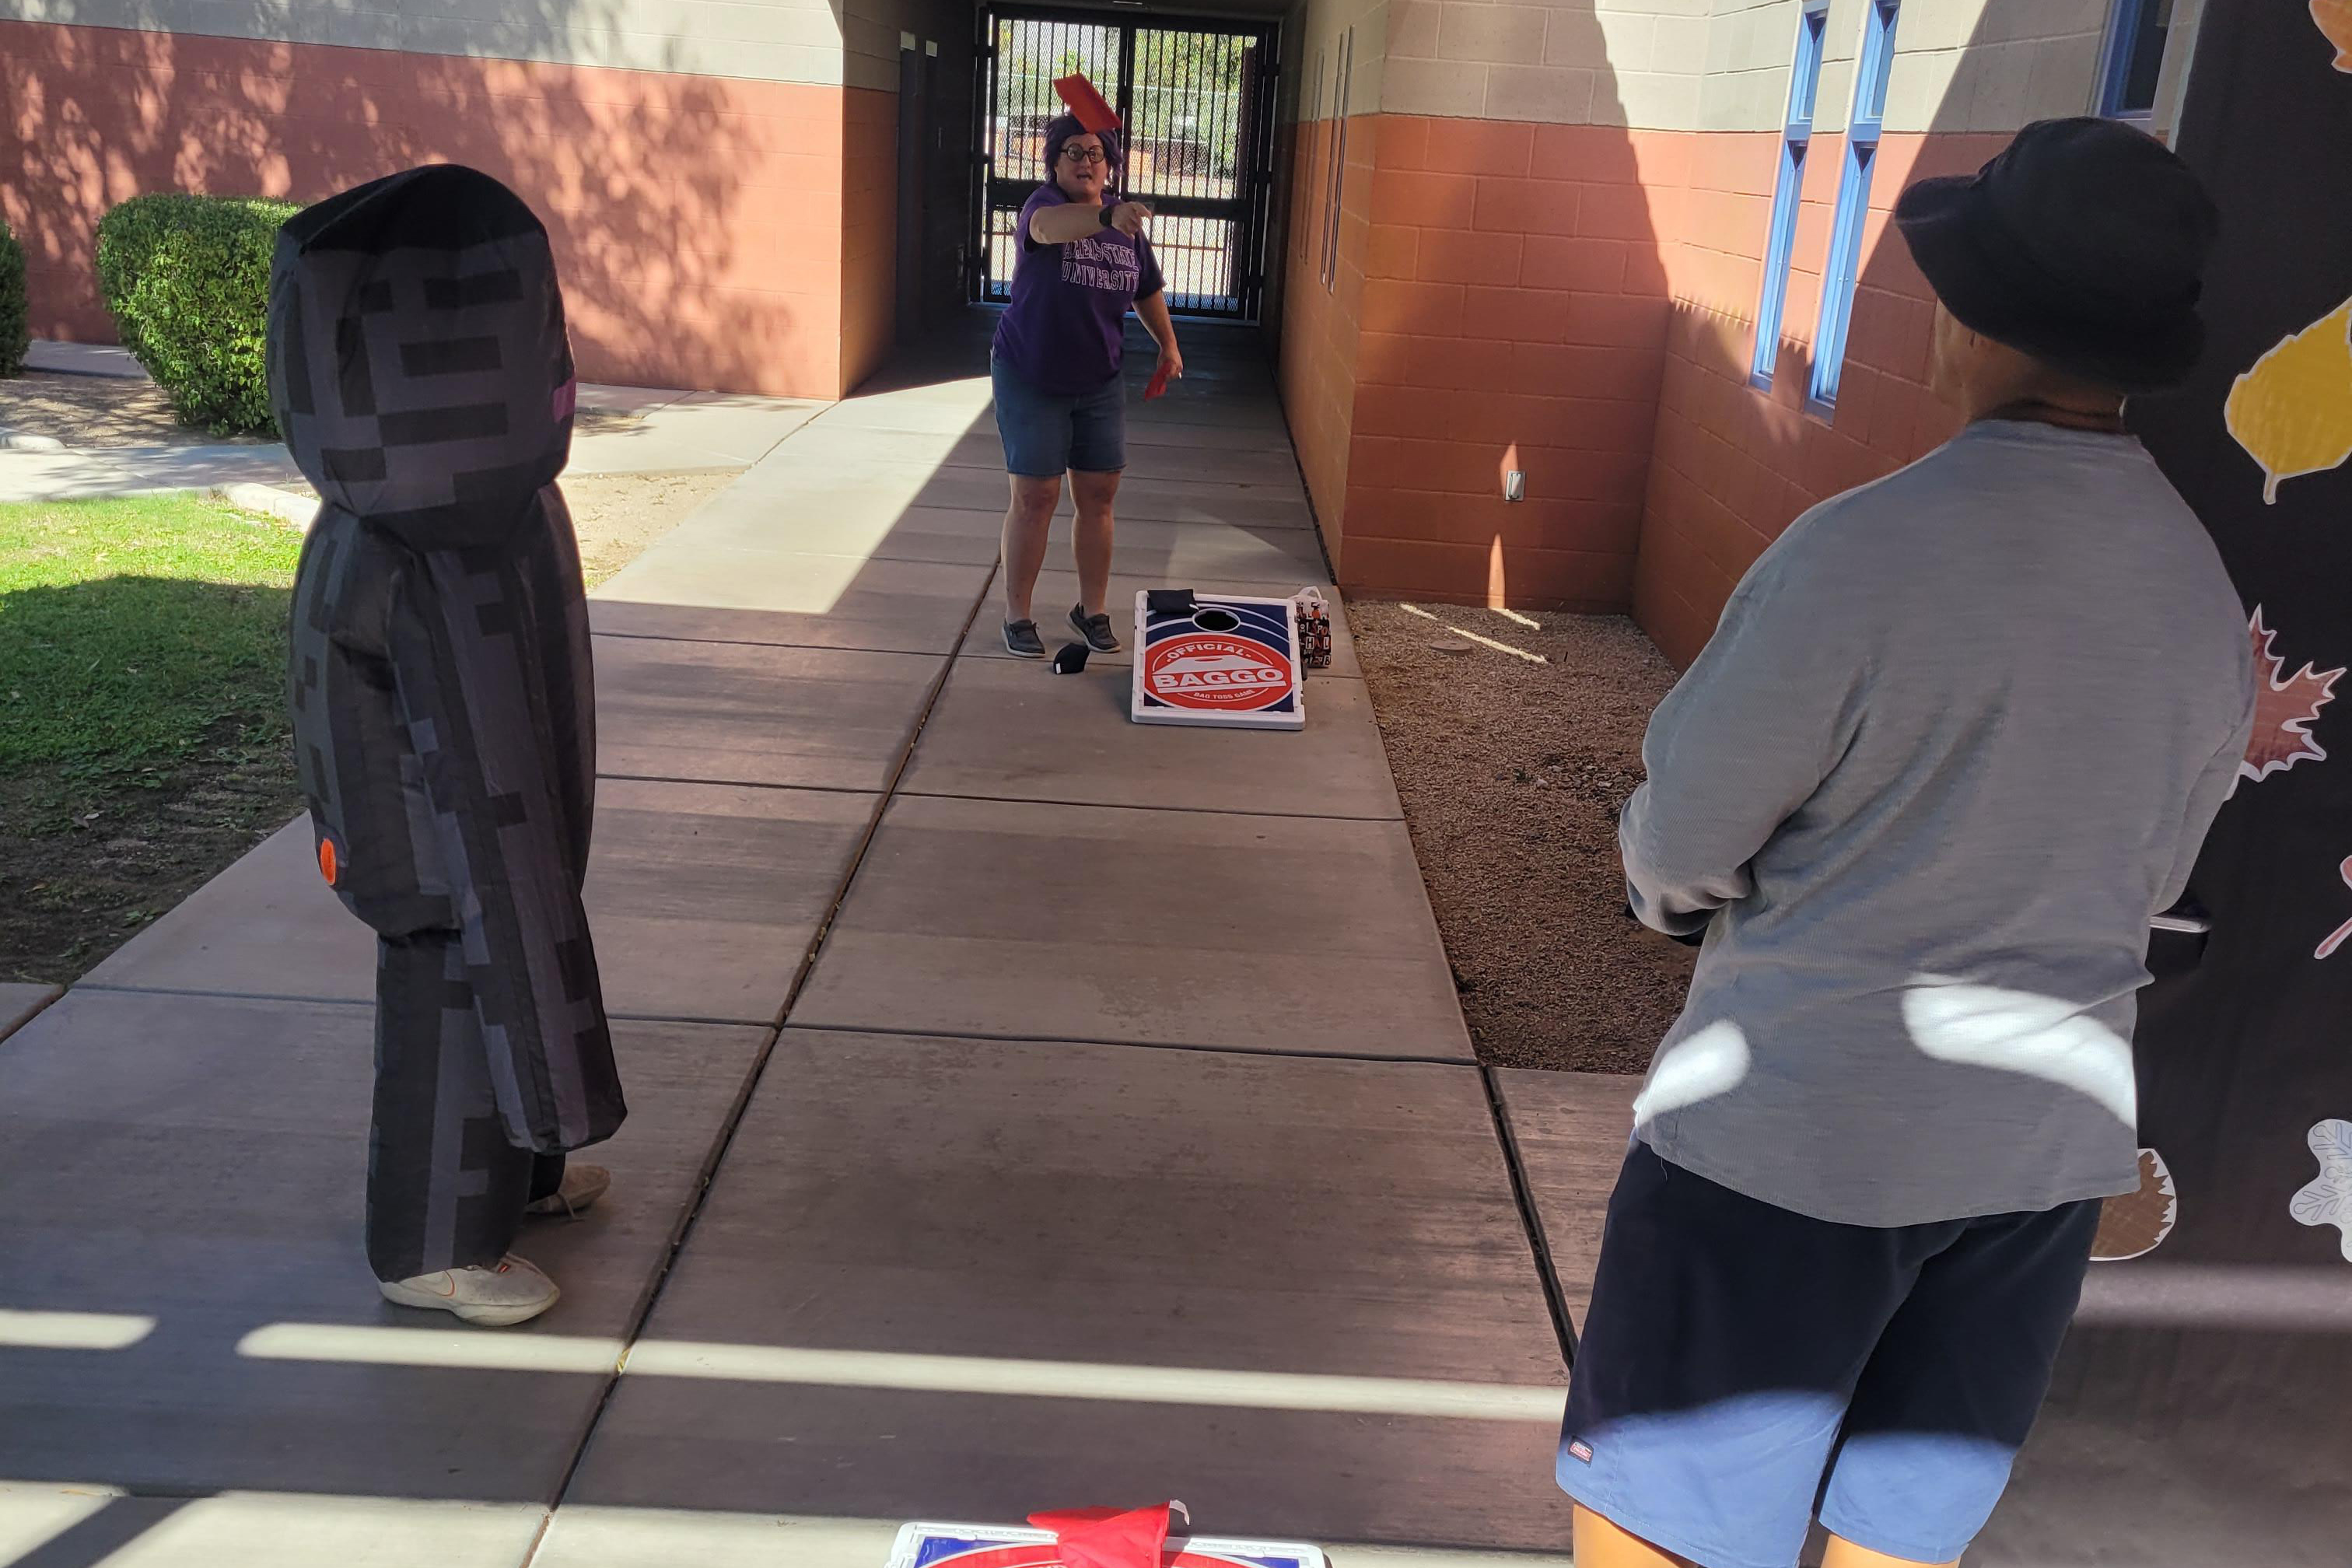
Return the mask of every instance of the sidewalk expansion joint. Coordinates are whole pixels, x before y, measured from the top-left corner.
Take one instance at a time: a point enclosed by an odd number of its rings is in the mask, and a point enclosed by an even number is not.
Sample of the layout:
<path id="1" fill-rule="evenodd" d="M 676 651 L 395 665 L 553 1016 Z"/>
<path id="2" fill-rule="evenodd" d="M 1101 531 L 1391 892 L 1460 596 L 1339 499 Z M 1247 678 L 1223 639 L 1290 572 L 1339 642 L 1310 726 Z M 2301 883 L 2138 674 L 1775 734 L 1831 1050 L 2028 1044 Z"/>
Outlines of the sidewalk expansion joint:
<path id="1" fill-rule="evenodd" d="M 1479 1071 L 1515 1201 L 1532 1252 L 1537 1274 L 1559 1344 L 1564 1364 L 1572 1368 L 1576 1352 L 1576 1334 L 1559 1280 L 1558 1273 L 1499 1083 L 1492 1068 L 1481 1063 Z"/>
<path id="2" fill-rule="evenodd" d="M 1289 1060 L 1315 1060 L 1381 1065 L 1430 1066 L 1459 1069 L 1476 1069 L 1480 1065 L 1469 1057 L 1392 1055 L 1277 1047 L 1256 1047 L 1218 1043 L 1118 1039 L 1114 1038 L 839 1024 L 797 1024 L 787 1021 L 782 1032 L 799 1035 L 840 1035 L 877 1038 L 901 1037 L 910 1039 L 1084 1047 Z"/>

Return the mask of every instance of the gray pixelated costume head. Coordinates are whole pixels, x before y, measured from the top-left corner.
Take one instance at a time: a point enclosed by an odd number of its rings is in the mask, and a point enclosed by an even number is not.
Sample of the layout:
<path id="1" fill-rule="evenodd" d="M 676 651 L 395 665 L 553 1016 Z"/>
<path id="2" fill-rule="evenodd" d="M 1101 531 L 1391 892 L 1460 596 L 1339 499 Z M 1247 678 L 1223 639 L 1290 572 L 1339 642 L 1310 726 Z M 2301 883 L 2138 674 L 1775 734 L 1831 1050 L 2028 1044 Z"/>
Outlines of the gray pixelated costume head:
<path id="1" fill-rule="evenodd" d="M 320 871 L 350 909 L 380 934 L 375 1124 L 370 1152 L 369 1252 L 383 1279 L 499 1260 L 544 1158 L 608 1137 L 625 1115 L 584 907 L 595 763 L 593 660 L 576 542 L 556 479 L 567 458 L 574 389 L 560 293 L 546 233 L 520 199 L 484 174 L 445 165 L 398 174 L 319 204 L 285 225 L 274 259 L 268 356 L 274 407 L 295 458 L 323 497 L 297 574 L 288 692 Z"/>
<path id="2" fill-rule="evenodd" d="M 444 163 L 409 171 L 358 187 L 305 210 L 284 225 L 273 266 L 268 363 L 272 408 L 296 462 L 323 499 L 425 550 L 489 543 L 566 465 L 576 387 L 557 277 L 545 229 L 528 206 L 499 182 L 470 169 Z"/>

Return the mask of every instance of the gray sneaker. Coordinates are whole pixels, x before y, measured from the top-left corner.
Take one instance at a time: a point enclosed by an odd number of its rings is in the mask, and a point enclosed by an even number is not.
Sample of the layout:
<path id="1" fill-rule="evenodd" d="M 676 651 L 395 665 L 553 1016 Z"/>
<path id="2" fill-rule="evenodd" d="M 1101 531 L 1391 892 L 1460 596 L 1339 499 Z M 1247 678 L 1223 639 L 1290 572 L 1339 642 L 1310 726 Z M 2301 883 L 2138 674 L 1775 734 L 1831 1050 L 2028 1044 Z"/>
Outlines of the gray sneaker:
<path id="1" fill-rule="evenodd" d="M 1002 630 L 1005 647 L 1013 657 L 1028 659 L 1042 659 L 1045 656 L 1045 647 L 1034 620 L 1023 619 L 1004 622 Z"/>
<path id="2" fill-rule="evenodd" d="M 509 1254 L 496 1267 L 469 1267 L 380 1283 L 382 1296 L 396 1305 L 448 1311 L 462 1321 L 484 1326 L 512 1326 L 540 1315 L 557 1301 L 561 1291 L 546 1275 L 526 1260 Z"/>
<path id="3" fill-rule="evenodd" d="M 1069 621 L 1094 652 L 1107 654 L 1119 651 L 1121 645 L 1112 629 L 1110 618 L 1108 613 L 1087 616 L 1082 604 L 1072 606 Z"/>

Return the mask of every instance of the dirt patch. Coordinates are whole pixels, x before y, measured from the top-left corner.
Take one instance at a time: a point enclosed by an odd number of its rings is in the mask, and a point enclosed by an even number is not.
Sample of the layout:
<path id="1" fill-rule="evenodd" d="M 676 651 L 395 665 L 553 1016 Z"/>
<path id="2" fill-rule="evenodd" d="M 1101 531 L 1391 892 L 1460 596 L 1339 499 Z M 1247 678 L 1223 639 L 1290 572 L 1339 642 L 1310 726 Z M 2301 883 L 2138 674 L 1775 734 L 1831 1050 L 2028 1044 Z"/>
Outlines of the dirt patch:
<path id="1" fill-rule="evenodd" d="M 62 786 L 56 778 L 35 775 L 0 781 L 0 980 L 68 984 L 302 809 L 289 749 L 281 734 L 250 742 L 232 724 L 222 726 L 190 755 L 137 785 L 115 785 L 81 794 L 71 827 L 62 832 L 20 832 L 10 826 L 35 816 L 29 803 L 55 798 Z"/>
<path id="2" fill-rule="evenodd" d="M 27 371 L 16 378 L 0 381 L 0 428 L 18 435 L 49 437 L 73 447 L 173 447 L 202 445 L 258 445 L 266 437 L 221 437 L 179 424 L 161 389 L 148 379 Z"/>
<path id="3" fill-rule="evenodd" d="M 0 431 L 55 438 L 69 447 L 181 447 L 205 445 L 260 445 L 271 439 L 261 436 L 221 437 L 179 424 L 162 389 L 147 379 L 28 370 L 17 378 L 0 380 Z M 574 431 L 584 435 L 628 429 L 643 422 L 637 414 L 583 408 L 575 413 Z"/>
<path id="4" fill-rule="evenodd" d="M 740 477 L 741 469 L 707 472 L 577 476 L 565 478 L 561 483 L 578 533 L 585 580 L 592 590 L 628 564 L 647 547 Z"/>
<path id="5" fill-rule="evenodd" d="M 1626 915 L 1613 814 L 1643 777 L 1639 749 L 1650 713 L 1672 685 L 1675 673 L 1638 629 L 1623 618 L 1541 615 L 1528 618 L 1465 608 L 1350 602 L 1349 617 L 1405 813 L 1479 1058 L 1500 1067 L 1640 1073 L 1682 1005 L 1693 963 L 1692 951 L 1643 928 Z"/>

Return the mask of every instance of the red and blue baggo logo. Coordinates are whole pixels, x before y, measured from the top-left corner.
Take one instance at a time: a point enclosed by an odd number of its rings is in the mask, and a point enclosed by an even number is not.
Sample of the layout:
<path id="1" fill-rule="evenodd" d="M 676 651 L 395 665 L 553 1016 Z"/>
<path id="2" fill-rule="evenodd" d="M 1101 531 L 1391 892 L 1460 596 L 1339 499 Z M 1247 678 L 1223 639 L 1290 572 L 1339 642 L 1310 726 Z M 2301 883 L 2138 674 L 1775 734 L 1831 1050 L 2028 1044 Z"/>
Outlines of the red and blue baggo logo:
<path id="1" fill-rule="evenodd" d="M 1154 612 L 1139 602 L 1132 714 L 1136 721 L 1297 729 L 1304 721 L 1295 613 L 1291 601 L 1220 595 L 1200 598 L 1185 609 Z"/>
<path id="2" fill-rule="evenodd" d="M 1032 1530 L 917 1524 L 903 1530 L 888 1568 L 1064 1568 L 1062 1551 L 1050 1535 Z M 1203 1539 L 1170 1542 L 1162 1552 L 1160 1568 L 1329 1568 L 1322 1552 L 1310 1546 Z"/>
<path id="3" fill-rule="evenodd" d="M 1276 650 L 1254 639 L 1194 630 L 1167 637 L 1147 649 L 1145 678 L 1147 696 L 1168 706 L 1209 710 L 1260 710 L 1280 705 L 1288 699 L 1293 678 L 1286 650 Z"/>

